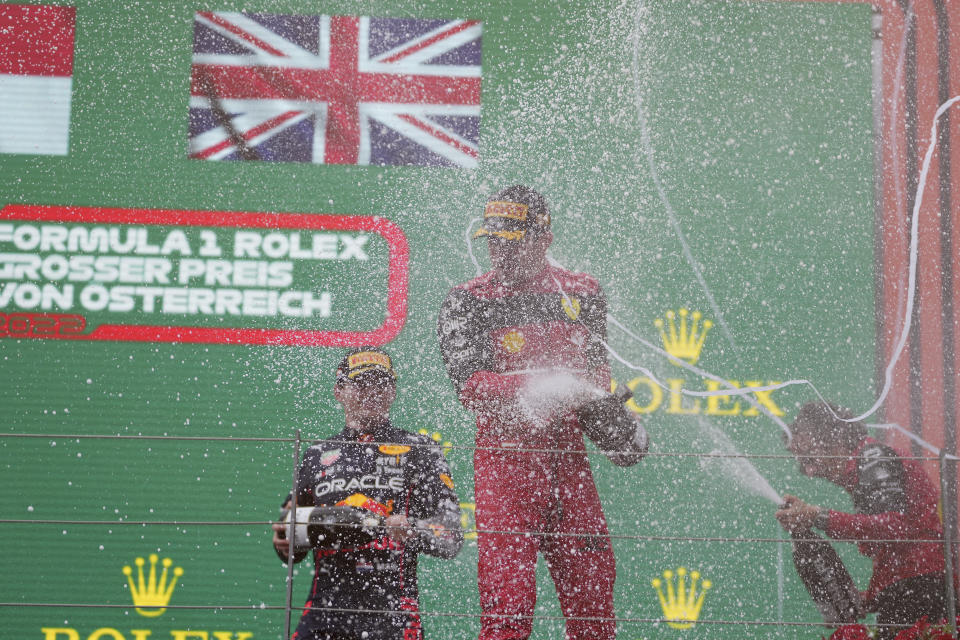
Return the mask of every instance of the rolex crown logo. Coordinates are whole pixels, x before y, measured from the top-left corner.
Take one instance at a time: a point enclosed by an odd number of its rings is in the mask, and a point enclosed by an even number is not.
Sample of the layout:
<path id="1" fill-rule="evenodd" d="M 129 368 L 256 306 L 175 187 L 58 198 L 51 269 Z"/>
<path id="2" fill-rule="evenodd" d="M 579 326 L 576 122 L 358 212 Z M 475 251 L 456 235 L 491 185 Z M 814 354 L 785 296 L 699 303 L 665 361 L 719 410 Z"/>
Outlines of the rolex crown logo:
<path id="1" fill-rule="evenodd" d="M 668 570 L 663 572 L 663 582 L 658 578 L 652 580 L 652 584 L 657 593 L 667 625 L 675 629 L 686 629 L 691 627 L 698 618 L 701 611 L 706 593 L 711 587 L 711 582 L 707 580 L 700 581 L 700 574 L 696 571 L 690 572 L 688 581 L 686 568 L 680 567 L 675 572 Z M 664 581 L 666 589 L 664 594 Z"/>
<path id="2" fill-rule="evenodd" d="M 699 358 L 706 336 L 713 324 L 709 319 L 703 321 L 702 326 L 700 322 L 702 315 L 699 311 L 695 311 L 691 314 L 687 309 L 681 308 L 677 313 L 670 309 L 665 313 L 666 327 L 663 319 L 657 318 L 653 324 L 659 329 L 664 348 L 669 354 L 690 364 L 695 364 Z"/>
<path id="3" fill-rule="evenodd" d="M 137 577 L 134 581 L 133 570 L 129 565 L 123 567 L 123 573 L 127 578 L 136 611 L 141 615 L 148 617 L 158 617 L 164 613 L 174 590 L 177 580 L 183 573 L 183 569 L 179 567 L 174 568 L 170 578 L 169 571 L 173 561 L 169 558 L 164 558 L 162 562 L 162 572 L 157 577 L 157 567 L 158 557 L 155 553 L 149 556 L 150 566 L 148 575 L 145 579 L 143 567 L 145 563 L 143 557 L 138 557 L 134 560 L 137 567 Z"/>

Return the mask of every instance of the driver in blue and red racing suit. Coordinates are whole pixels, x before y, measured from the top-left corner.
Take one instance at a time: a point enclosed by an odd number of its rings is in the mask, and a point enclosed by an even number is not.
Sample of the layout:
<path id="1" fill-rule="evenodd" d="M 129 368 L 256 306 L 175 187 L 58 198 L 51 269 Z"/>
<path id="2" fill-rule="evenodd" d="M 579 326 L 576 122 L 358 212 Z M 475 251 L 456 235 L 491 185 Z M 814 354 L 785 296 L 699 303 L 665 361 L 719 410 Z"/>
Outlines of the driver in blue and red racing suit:
<path id="1" fill-rule="evenodd" d="M 535 570 L 538 551 L 543 554 L 558 595 L 569 639 L 612 639 L 615 634 L 613 599 L 615 562 L 606 523 L 585 450 L 582 431 L 569 403 L 537 413 L 525 405 L 525 391 L 535 384 L 549 396 L 552 374 L 558 387 L 571 382 L 609 391 L 610 369 L 605 357 L 606 301 L 595 278 L 552 266 L 545 259 L 551 241 L 550 214 L 542 195 L 531 189 L 517 185 L 492 196 L 486 205 L 483 226 L 474 237 L 487 237 L 493 270 L 450 291 L 438 316 L 438 333 L 445 366 L 463 404 L 476 415 L 475 488 L 479 554 L 478 583 L 482 612 L 480 640 L 527 638 L 531 634 L 536 592 Z"/>
<path id="2" fill-rule="evenodd" d="M 334 396 L 343 407 L 346 425 L 340 433 L 314 443 L 305 453 L 297 476 L 297 507 L 346 505 L 383 517 L 382 535 L 356 548 L 314 548 L 314 576 L 294 640 L 420 640 L 424 637 L 418 609 L 417 557 L 421 553 L 448 559 L 456 555 L 463 544 L 459 503 L 444 455 L 432 439 L 392 426 L 388 415 L 397 391 L 391 357 L 381 349 L 365 348 L 346 354 L 337 370 Z M 273 524 L 273 544 L 282 561 L 287 562 L 290 546 L 284 523 Z M 303 559 L 308 551 L 294 554 L 295 563 Z M 289 496 L 284 507 L 291 506 Z"/>
<path id="3" fill-rule="evenodd" d="M 775 514 L 785 529 L 802 531 L 816 526 L 832 538 L 856 541 L 860 553 L 872 559 L 873 572 L 866 591 L 862 595 L 866 611 L 877 612 L 878 639 L 887 640 L 925 616 L 932 622 L 938 622 L 946 616 L 945 567 L 941 538 L 943 531 L 938 509 L 939 494 L 918 460 L 906 458 L 893 449 L 867 436 L 866 428 L 859 422 L 848 422 L 853 416 L 847 409 L 811 401 L 801 408 L 793 424 L 787 449 L 797 457 L 803 475 L 825 479 L 841 487 L 851 496 L 856 513 L 846 513 L 809 504 L 792 495 L 784 496 L 786 506 Z"/>

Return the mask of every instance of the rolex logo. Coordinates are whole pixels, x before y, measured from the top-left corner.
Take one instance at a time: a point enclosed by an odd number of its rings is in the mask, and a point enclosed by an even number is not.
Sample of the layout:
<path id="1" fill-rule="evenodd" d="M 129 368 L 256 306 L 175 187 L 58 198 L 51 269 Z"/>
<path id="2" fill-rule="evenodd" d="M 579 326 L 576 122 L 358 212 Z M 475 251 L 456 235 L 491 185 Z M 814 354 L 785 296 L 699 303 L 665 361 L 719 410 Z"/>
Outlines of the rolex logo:
<path id="1" fill-rule="evenodd" d="M 169 570 L 173 561 L 169 558 L 164 558 L 162 562 L 162 572 L 157 577 L 157 567 L 158 557 L 155 553 L 149 556 L 150 566 L 148 575 L 145 579 L 143 567 L 145 563 L 143 557 L 138 557 L 134 560 L 137 567 L 137 579 L 134 581 L 133 570 L 129 565 L 123 567 L 123 573 L 127 578 L 136 611 L 141 615 L 148 617 L 158 617 L 164 613 L 174 590 L 177 580 L 183 573 L 183 569 L 179 567 L 174 568 L 170 579 Z"/>
<path id="2" fill-rule="evenodd" d="M 705 320 L 700 324 L 702 315 L 699 311 L 695 311 L 691 314 L 687 309 L 681 308 L 676 314 L 672 309 L 665 312 L 666 328 L 663 319 L 657 318 L 653 324 L 659 329 L 664 348 L 669 354 L 690 364 L 695 364 L 699 358 L 706 336 L 713 324 L 710 320 Z"/>
<path id="3" fill-rule="evenodd" d="M 701 575 L 696 571 L 690 572 L 688 581 L 686 568 L 680 567 L 675 572 L 666 569 L 663 573 L 663 582 L 658 578 L 652 580 L 652 584 L 658 595 L 664 616 L 669 626 L 675 629 L 686 629 L 692 627 L 699 616 L 707 590 L 711 588 L 711 582 L 703 579 L 698 592 L 698 584 Z M 664 581 L 666 590 L 664 594 Z"/>

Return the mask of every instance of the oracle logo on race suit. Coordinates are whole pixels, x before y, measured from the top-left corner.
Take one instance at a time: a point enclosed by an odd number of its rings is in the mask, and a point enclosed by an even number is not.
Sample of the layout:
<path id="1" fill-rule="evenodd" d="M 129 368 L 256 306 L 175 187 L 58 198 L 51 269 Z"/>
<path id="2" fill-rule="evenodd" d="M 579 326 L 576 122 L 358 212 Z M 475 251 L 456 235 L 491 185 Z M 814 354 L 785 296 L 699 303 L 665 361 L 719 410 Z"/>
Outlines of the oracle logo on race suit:
<path id="1" fill-rule="evenodd" d="M 324 346 L 382 345 L 397 335 L 406 320 L 409 249 L 401 228 L 379 216 L 323 215 L 6 205 L 0 212 L 0 337 L 61 339 Z"/>
<path id="2" fill-rule="evenodd" d="M 343 478 L 337 478 L 319 483 L 315 486 L 314 495 L 320 497 L 335 491 L 351 491 L 377 489 L 388 489 L 397 492 L 403 491 L 404 486 L 403 477 L 383 478 L 377 475 L 365 475 L 358 478 L 352 478 L 348 480 Z"/>

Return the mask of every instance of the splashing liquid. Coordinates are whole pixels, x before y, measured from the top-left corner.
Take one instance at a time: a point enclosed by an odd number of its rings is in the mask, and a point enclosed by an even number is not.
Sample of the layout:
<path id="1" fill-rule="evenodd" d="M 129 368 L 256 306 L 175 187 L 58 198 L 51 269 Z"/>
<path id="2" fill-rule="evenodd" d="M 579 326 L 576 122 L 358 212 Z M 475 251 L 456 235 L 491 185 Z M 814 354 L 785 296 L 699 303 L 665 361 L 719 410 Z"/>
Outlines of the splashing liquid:
<path id="1" fill-rule="evenodd" d="M 512 373 L 529 375 L 528 381 L 518 396 L 518 401 L 522 410 L 530 420 L 543 425 L 561 414 L 585 403 L 605 395 L 604 390 L 581 377 L 578 372 L 562 370 L 513 371 Z"/>
<path id="2" fill-rule="evenodd" d="M 715 448 L 708 456 L 700 459 L 700 468 L 714 477 L 722 476 L 732 480 L 738 488 L 767 499 L 777 505 L 782 504 L 783 500 L 779 494 L 759 472 L 753 464 L 737 450 L 733 443 L 723 432 L 706 420 L 701 418 L 700 425 L 705 434 L 713 441 Z"/>
<path id="3" fill-rule="evenodd" d="M 778 506 L 783 503 L 781 496 L 760 473 L 752 463 L 738 451 L 731 440 L 717 427 L 702 416 L 698 420 L 701 429 L 714 444 L 715 448 L 708 457 L 700 457 L 700 468 L 714 477 L 725 477 L 731 480 L 736 487 L 751 494 L 766 498 Z M 781 541 L 777 546 L 777 618 L 783 620 L 785 590 L 784 571 L 784 545 Z"/>

